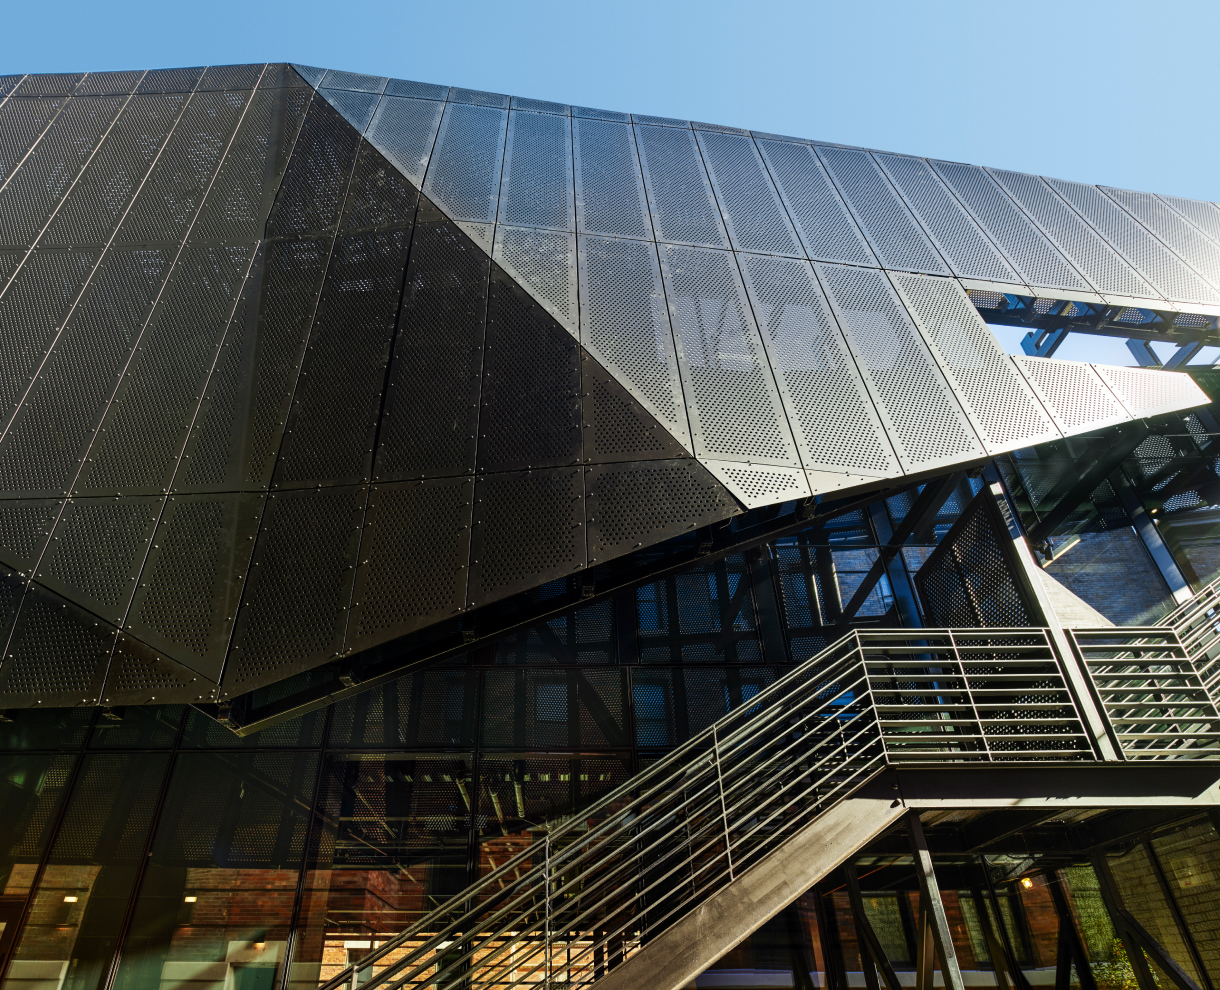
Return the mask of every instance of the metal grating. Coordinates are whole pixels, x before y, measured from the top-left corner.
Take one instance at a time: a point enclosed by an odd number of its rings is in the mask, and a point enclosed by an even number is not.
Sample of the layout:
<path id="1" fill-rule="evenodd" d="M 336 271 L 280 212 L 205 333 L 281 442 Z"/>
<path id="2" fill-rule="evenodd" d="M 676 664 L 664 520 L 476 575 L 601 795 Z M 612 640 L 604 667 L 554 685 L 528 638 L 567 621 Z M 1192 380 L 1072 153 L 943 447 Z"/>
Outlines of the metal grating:
<path id="1" fill-rule="evenodd" d="M 589 564 L 603 562 L 730 517 L 738 511 L 732 500 L 703 467 L 693 460 L 659 460 L 594 466 L 585 476 Z"/>
<path id="2" fill-rule="evenodd" d="M 381 77 L 332 69 L 326 71 L 325 76 L 316 85 L 320 88 L 325 88 L 341 90 L 350 90 L 376 94 L 382 93 L 389 80 L 385 77 Z"/>
<path id="3" fill-rule="evenodd" d="M 315 491 L 278 493 L 269 495 L 233 637 L 233 644 L 222 681 L 222 696 L 240 693 L 334 658 L 342 649 L 367 491 L 363 486 Z"/>
<path id="4" fill-rule="evenodd" d="M 452 219 L 495 222 L 505 135 L 508 115 L 507 111 L 458 102 L 446 106 L 423 191 Z"/>
<path id="5" fill-rule="evenodd" d="M 1069 203 L 1132 265 L 1165 297 L 1172 300 L 1211 303 L 1220 302 L 1220 294 L 1201 279 L 1132 217 L 1095 186 L 1055 179 L 1045 179 L 1049 184 Z"/>
<path id="6" fill-rule="evenodd" d="M 228 645 L 263 508 L 264 496 L 260 494 L 174 495 L 167 500 L 136 590 L 125 629 L 150 647 L 213 681 L 219 677 Z"/>
<path id="7" fill-rule="evenodd" d="M 785 210 L 751 138 L 705 131 L 697 133 L 698 144 L 706 162 L 733 247 L 738 250 L 802 257 L 803 253 L 789 222 Z"/>
<path id="8" fill-rule="evenodd" d="M 374 471 L 375 480 L 464 474 L 474 470 L 484 327 L 490 261 L 452 223 L 419 223 L 416 228 L 380 431 Z"/>
<path id="9" fill-rule="evenodd" d="M 1017 276 L 953 196 L 943 185 L 925 160 L 906 156 L 875 154 L 874 158 L 881 166 L 934 241 L 937 247 L 956 275 L 1005 282 L 1020 281 Z"/>
<path id="10" fill-rule="evenodd" d="M 9 97 L 0 108 L 0 181 L 6 179 L 20 163 L 31 146 L 50 124 L 66 101 L 65 98 L 35 98 Z"/>
<path id="11" fill-rule="evenodd" d="M 922 339 L 882 272 L 868 269 L 821 265 L 815 266 L 861 372 L 873 396 L 888 435 L 905 470 L 922 470 L 979 456 L 984 453 Z"/>
<path id="12" fill-rule="evenodd" d="M 357 132 L 363 134 L 372 118 L 380 97 L 376 94 L 343 90 L 319 89 L 318 93 L 331 104 Z"/>
<path id="13" fill-rule="evenodd" d="M 808 263 L 786 259 L 750 256 L 741 258 L 745 282 L 804 466 L 810 470 L 848 471 L 870 476 L 890 477 L 902 473 L 867 392 Z"/>
<path id="14" fill-rule="evenodd" d="M 74 499 L 68 502 L 55 528 L 54 534 L 35 575 L 38 582 L 119 626 L 123 622 L 161 509 L 163 498 Z"/>
<path id="15" fill-rule="evenodd" d="M 989 168 L 988 173 L 998 181 L 1021 207 L 1068 258 L 1097 291 L 1149 298 L 1155 296 L 1155 292 L 1040 178 L 1032 175 Z"/>
<path id="16" fill-rule="evenodd" d="M 582 349 L 581 362 L 581 381 L 584 459 L 586 463 L 651 460 L 686 457 L 688 452 L 632 395 L 609 371 Z"/>
<path id="17" fill-rule="evenodd" d="M 449 479 L 373 486 L 371 490 L 354 590 L 352 611 L 346 642 L 347 650 L 378 644 L 459 613 L 465 601 L 474 480 L 469 478 Z"/>
<path id="18" fill-rule="evenodd" d="M 481 472 L 578 463 L 581 457 L 579 344 L 505 274 L 493 265 L 490 286 L 480 412 L 477 466 Z"/>
<path id="19" fill-rule="evenodd" d="M 672 127 L 642 126 L 638 124 L 635 129 L 657 239 L 662 241 L 716 247 L 728 247 L 721 220 L 699 152 L 693 132 Z"/>
<path id="20" fill-rule="evenodd" d="M 572 122 L 574 137 L 577 226 L 581 232 L 639 238 L 651 238 L 652 232 L 632 127 L 628 124 L 576 118 Z"/>
<path id="21" fill-rule="evenodd" d="M 387 95 L 382 98 L 367 134 L 367 140 L 392 162 L 400 171 L 418 185 L 422 184 L 442 116 L 443 104 L 428 100 L 401 98 Z"/>
<path id="22" fill-rule="evenodd" d="M 689 443 L 689 428 L 655 246 L 649 243 L 580 237 L 581 342 L 595 360 L 612 373 L 642 406 L 685 446 Z"/>
<path id="23" fill-rule="evenodd" d="M 948 269 L 872 158 L 866 152 L 820 146 L 816 151 L 834 179 L 872 247 L 885 268 L 941 274 L 950 274 Z"/>
<path id="24" fill-rule="evenodd" d="M 71 99 L 0 193 L 0 243 L 31 246 L 121 109 L 124 101 L 119 97 L 92 97 Z"/>
<path id="25" fill-rule="evenodd" d="M 989 454 L 1058 438 L 1060 434 L 956 280 L 895 273 L 893 280 L 928 340 L 938 361 Z"/>
<path id="26" fill-rule="evenodd" d="M 1183 410 L 1195 406 L 1208 404 L 1211 400 L 1198 386 L 1190 375 L 1157 369 L 1135 368 L 1093 365 L 1094 370 L 1099 374 L 1133 418 L 1140 419 Z"/>
<path id="27" fill-rule="evenodd" d="M 975 166 L 933 160 L 930 165 L 964 205 L 1016 268 L 1021 280 L 1033 286 L 1069 289 L 1088 289 L 1087 285 L 1059 253 L 984 170 Z"/>
<path id="28" fill-rule="evenodd" d="M 1135 192 L 1101 186 L 1102 191 L 1128 211 L 1183 260 L 1214 287 L 1220 285 L 1220 245 L 1198 235 L 1198 230 L 1154 194 Z"/>
<path id="29" fill-rule="evenodd" d="M 810 497 L 811 490 L 804 472 L 798 468 L 762 467 L 737 462 L 702 458 L 701 463 L 716 478 L 729 489 L 738 500 L 749 509 Z"/>
<path id="30" fill-rule="evenodd" d="M 396 96 L 441 101 L 446 99 L 449 90 L 448 86 L 397 79 L 389 79 L 384 92 L 385 97 Z"/>
<path id="31" fill-rule="evenodd" d="M 762 344 L 752 318 L 733 254 L 665 245 L 662 265 L 674 329 L 680 345 L 678 357 L 691 418 L 692 436 L 697 456 L 800 466 Z"/>
<path id="32" fill-rule="evenodd" d="M 1096 428 L 1126 421 L 1130 418 L 1092 366 L 1083 363 L 1019 355 L 1011 357 L 1018 369 L 1022 372 L 1058 427 L 1065 433 L 1075 433 L 1087 428 Z"/>
<path id="33" fill-rule="evenodd" d="M 528 290 L 536 301 L 576 337 L 578 332 L 578 284 L 575 234 L 561 231 L 511 227 L 501 224 L 496 227 L 493 259 L 520 284 Z"/>

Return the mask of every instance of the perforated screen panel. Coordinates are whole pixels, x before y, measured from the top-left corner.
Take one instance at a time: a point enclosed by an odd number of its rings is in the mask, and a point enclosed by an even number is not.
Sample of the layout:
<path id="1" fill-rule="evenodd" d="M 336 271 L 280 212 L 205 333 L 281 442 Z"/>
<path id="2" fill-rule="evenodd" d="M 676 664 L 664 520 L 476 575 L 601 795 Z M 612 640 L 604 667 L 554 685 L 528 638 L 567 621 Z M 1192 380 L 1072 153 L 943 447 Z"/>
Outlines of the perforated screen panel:
<path id="1" fill-rule="evenodd" d="M 803 253 L 788 220 L 785 210 L 750 136 L 697 131 L 697 140 L 708 168 L 733 247 L 738 250 L 802 257 Z"/>
<path id="2" fill-rule="evenodd" d="M 663 268 L 674 330 L 680 344 L 679 361 L 690 409 L 692 436 L 697 456 L 796 466 L 800 464 L 732 253 L 664 245 Z"/>
<path id="3" fill-rule="evenodd" d="M 508 115 L 506 110 L 464 103 L 450 103 L 445 110 L 424 185 L 424 193 L 437 203 L 450 219 L 495 222 L 501 168 Z"/>
<path id="4" fill-rule="evenodd" d="M 629 124 L 603 120 L 577 118 L 572 121 L 574 139 L 576 207 L 578 230 L 587 233 L 651 239 L 652 232 L 633 130 Z"/>
<path id="5" fill-rule="evenodd" d="M 590 463 L 680 458 L 689 453 L 679 441 L 639 403 L 630 391 L 621 384 L 613 374 L 582 348 L 581 359 L 581 403 L 583 423 L 583 462 Z"/>
<path id="6" fill-rule="evenodd" d="M 718 208 L 693 134 L 690 130 L 637 124 L 635 130 L 657 239 L 662 241 L 716 247 L 728 247 Z"/>
<path id="7" fill-rule="evenodd" d="M 1092 365 L 1093 369 L 1100 375 L 1133 418 L 1145 418 L 1186 409 L 1192 406 L 1208 404 L 1210 400 L 1189 374 L 1153 369 Z"/>
<path id="8" fill-rule="evenodd" d="M 773 466 L 763 466 L 735 461 L 701 458 L 700 463 L 731 492 L 747 508 L 756 508 L 809 497 L 811 492 L 807 477 L 802 469 Z"/>
<path id="9" fill-rule="evenodd" d="M 317 91 L 350 123 L 357 132 L 362 134 L 371 120 L 380 98 L 379 94 L 322 88 Z"/>
<path id="10" fill-rule="evenodd" d="M 1123 408 L 1092 366 L 1084 363 L 1016 355 L 1012 360 L 1025 377 L 1057 425 L 1065 434 L 1122 422 L 1128 418 Z"/>
<path id="11" fill-rule="evenodd" d="M 493 258 L 519 284 L 526 288 L 538 303 L 575 336 L 579 335 L 577 249 L 575 234 L 555 230 L 511 227 L 500 224 L 496 228 Z"/>
<path id="12" fill-rule="evenodd" d="M 1220 242 L 1220 208 L 1215 203 L 1165 195 L 1156 197 L 1168 205 L 1215 241 Z"/>
<path id="13" fill-rule="evenodd" d="M 514 110 L 509 119 L 503 177 L 500 191 L 498 223 L 525 227 L 542 227 L 560 230 L 575 230 L 572 169 L 571 125 L 569 118 L 551 113 L 534 113 Z"/>
<path id="14" fill-rule="evenodd" d="M 1220 285 L 1220 245 L 1200 236 L 1196 228 L 1155 195 L 1106 187 L 1099 188 L 1135 217 L 1180 258 L 1214 287 Z"/>
<path id="15" fill-rule="evenodd" d="M 367 134 L 368 141 L 417 185 L 423 182 L 442 114 L 443 104 L 439 102 L 386 95 L 382 98 Z"/>
<path id="16" fill-rule="evenodd" d="M 924 334 L 989 454 L 1056 439 L 1060 434 L 1042 406 L 1022 378 L 957 281 L 897 273 L 892 278 Z"/>

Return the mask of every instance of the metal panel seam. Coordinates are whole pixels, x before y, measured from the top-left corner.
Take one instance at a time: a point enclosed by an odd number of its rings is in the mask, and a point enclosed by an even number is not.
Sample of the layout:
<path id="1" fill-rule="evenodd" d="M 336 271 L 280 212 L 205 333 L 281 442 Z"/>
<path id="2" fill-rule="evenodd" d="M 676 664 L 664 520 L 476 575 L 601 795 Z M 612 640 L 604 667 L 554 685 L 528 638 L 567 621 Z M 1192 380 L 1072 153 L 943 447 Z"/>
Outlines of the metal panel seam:
<path id="1" fill-rule="evenodd" d="M 0 108 L 3 107 L 29 76 L 29 74 L 23 74 L 18 81 L 0 101 Z"/>
<path id="2" fill-rule="evenodd" d="M 1096 186 L 1100 193 L 1113 203 L 1120 210 L 1131 218 L 1133 222 L 1146 231 L 1155 241 L 1163 246 L 1170 254 L 1207 285 L 1214 289 L 1220 290 L 1220 285 L 1203 274 L 1152 229 L 1114 197 L 1110 195 L 1106 187 Z M 1190 305 L 1190 303 L 1180 303 L 1179 304 Z M 1158 202 L 1162 202 L 1157 196 Z"/>
<path id="3" fill-rule="evenodd" d="M 7 177 L 0 181 L 0 193 L 4 190 L 12 181 L 30 156 L 39 145 L 50 129 L 66 109 L 73 97 L 69 95 L 63 98 L 63 102 L 27 149 L 18 163 L 12 168 Z M 45 97 L 45 99 L 52 99 L 55 97 Z"/>

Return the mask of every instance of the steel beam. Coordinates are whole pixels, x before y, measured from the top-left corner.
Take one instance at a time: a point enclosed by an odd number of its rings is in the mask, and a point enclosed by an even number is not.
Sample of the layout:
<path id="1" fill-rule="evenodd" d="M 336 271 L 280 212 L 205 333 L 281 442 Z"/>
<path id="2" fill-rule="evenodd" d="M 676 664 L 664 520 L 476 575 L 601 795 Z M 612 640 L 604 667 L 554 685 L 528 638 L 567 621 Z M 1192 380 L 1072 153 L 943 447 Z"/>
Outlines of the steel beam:
<path id="1" fill-rule="evenodd" d="M 867 981 L 871 976 L 871 984 L 876 982 L 876 972 L 880 972 L 888 990 L 901 990 L 900 982 L 865 912 L 856 869 L 854 864 L 849 861 L 844 865 L 854 923 L 862 945 L 865 950 L 861 952 L 862 961 Z M 871 967 L 867 957 L 872 959 Z"/>
<path id="2" fill-rule="evenodd" d="M 1151 349 L 1149 341 L 1142 339 L 1127 339 L 1127 346 L 1141 367 L 1160 368 L 1162 364 L 1159 358 Z"/>
<path id="3" fill-rule="evenodd" d="M 934 946 L 940 962 L 946 990 L 965 990 L 953 943 L 950 929 L 918 811 L 910 811 L 905 818 L 920 892 L 921 935 L 919 941 L 919 963 L 917 971 L 917 988 L 922 979 L 925 990 L 932 990 L 930 953 L 929 939 Z"/>
<path id="4" fill-rule="evenodd" d="M 1155 524 L 1123 470 L 1119 468 L 1110 475 L 1109 481 L 1128 516 L 1132 521 L 1135 530 L 1157 569 L 1168 587 L 1175 601 L 1179 605 L 1194 598 L 1194 593 Z"/>
<path id="5" fill-rule="evenodd" d="M 1070 331 L 1065 328 L 1050 330 L 1037 330 L 1027 333 L 1021 342 L 1022 349 L 1027 355 L 1046 358 L 1051 357 L 1066 339 Z"/>

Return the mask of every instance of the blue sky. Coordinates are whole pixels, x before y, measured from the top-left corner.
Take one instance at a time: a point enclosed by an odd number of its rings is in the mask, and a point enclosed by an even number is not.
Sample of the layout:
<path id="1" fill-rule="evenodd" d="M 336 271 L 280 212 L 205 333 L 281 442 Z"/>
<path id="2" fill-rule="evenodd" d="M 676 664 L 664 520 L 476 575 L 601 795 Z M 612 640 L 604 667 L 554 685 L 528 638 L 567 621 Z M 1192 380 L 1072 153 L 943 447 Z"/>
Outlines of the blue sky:
<path id="1" fill-rule="evenodd" d="M 686 118 L 1051 175 L 1071 179 L 1220 201 L 1220 140 L 1214 46 L 1220 31 L 1220 4 L 1174 0 L 1148 3 L 1084 0 L 876 0 L 852 3 L 626 0 L 622 2 L 385 2 L 381 0 L 196 0 L 192 3 L 61 0 L 54 5 L 9 2 L 0 44 L 0 72 L 92 70 L 283 60 L 470 87 L 598 107 Z M 1131 364 L 1123 342 L 1077 335 L 1056 356 Z"/>

